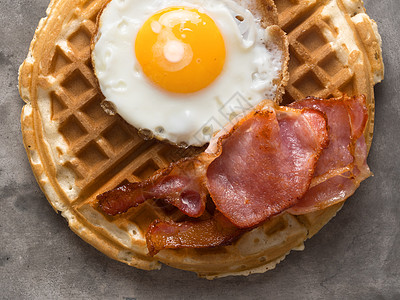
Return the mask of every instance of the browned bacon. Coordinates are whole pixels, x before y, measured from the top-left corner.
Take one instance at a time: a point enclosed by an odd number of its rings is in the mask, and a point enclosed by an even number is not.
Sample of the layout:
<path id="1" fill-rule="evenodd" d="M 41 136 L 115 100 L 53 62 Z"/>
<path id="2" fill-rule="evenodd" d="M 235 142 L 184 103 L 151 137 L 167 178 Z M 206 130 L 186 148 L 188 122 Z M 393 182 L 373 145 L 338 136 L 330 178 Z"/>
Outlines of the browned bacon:
<path id="1" fill-rule="evenodd" d="M 147 200 L 152 199 L 163 199 L 168 203 L 175 206 L 188 216 L 194 217 L 198 217 L 203 214 L 205 207 L 206 199 L 208 192 L 202 178 L 205 178 L 204 162 L 196 158 L 185 158 L 176 163 L 172 164 L 167 168 L 157 172 L 152 176 L 144 181 L 136 183 L 128 183 L 97 196 L 100 208 L 109 215 L 114 215 L 125 212 L 131 207 L 135 207 Z"/>
<path id="2" fill-rule="evenodd" d="M 289 212 L 293 214 L 303 214 L 321 209 L 342 201 L 346 199 L 353 194 L 360 184 L 360 182 L 370 176 L 370 171 L 366 163 L 367 151 L 363 134 L 367 121 L 368 115 L 364 96 L 358 96 L 352 97 L 342 96 L 344 97 L 333 99 L 326 99 L 308 98 L 291 104 L 290 106 L 298 109 L 307 108 L 311 108 L 319 110 L 325 113 L 328 119 L 329 135 L 330 142 L 328 148 L 323 151 L 318 161 L 315 173 L 310 188 L 307 192 L 296 205 L 289 209 Z"/>
<path id="3" fill-rule="evenodd" d="M 170 221 L 155 220 L 150 226 L 146 236 L 149 251 L 152 256 L 164 248 L 198 248 L 226 245 L 272 216 L 287 211 L 300 214 L 323 208 L 346 199 L 370 173 L 366 161 L 367 151 L 363 134 L 367 116 L 364 97 L 343 97 L 329 100 L 310 98 L 297 102 L 288 107 L 281 107 L 257 109 L 233 125 L 228 125 L 227 130 L 214 138 L 205 152 L 194 158 L 188 158 L 172 164 L 143 182 L 128 184 L 98 196 L 100 207 L 109 214 L 120 213 L 149 199 L 163 199 L 177 207 L 188 216 L 197 217 L 203 213 L 208 192 L 216 206 L 215 214 L 211 218 L 177 223 Z"/>
<path id="4" fill-rule="evenodd" d="M 167 221 L 155 220 L 149 227 L 146 238 L 149 254 L 153 256 L 163 249 L 170 248 L 200 248 L 227 245 L 231 243 L 241 235 L 245 231 L 240 229 L 239 229 L 227 220 L 222 214 L 217 212 L 212 218 L 206 220 L 196 221 L 189 221 L 177 223 L 172 221 Z"/>

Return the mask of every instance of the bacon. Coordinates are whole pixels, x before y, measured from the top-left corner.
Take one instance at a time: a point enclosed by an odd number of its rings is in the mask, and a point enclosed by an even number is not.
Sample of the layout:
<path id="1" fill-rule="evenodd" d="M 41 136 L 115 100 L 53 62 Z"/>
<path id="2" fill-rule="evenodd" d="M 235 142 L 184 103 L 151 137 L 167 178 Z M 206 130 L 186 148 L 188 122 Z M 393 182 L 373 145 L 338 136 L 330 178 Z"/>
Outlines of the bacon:
<path id="1" fill-rule="evenodd" d="M 239 228 L 248 228 L 256 226 L 272 216 L 277 214 L 294 205 L 297 201 L 307 190 L 310 184 L 318 157 L 327 143 L 326 121 L 322 114 L 313 110 L 295 110 L 287 108 L 261 110 L 250 118 L 243 120 L 231 136 L 222 142 L 222 154 L 211 163 L 207 170 L 207 186 L 211 196 L 218 210 Z"/>
<path id="2" fill-rule="evenodd" d="M 295 203 L 299 197 L 305 193 L 310 183 L 315 165 L 320 152 L 327 143 L 327 134 L 325 117 L 321 113 L 313 110 L 298 110 L 283 108 L 257 111 L 243 119 L 226 134 L 219 137 L 218 146 L 212 148 L 220 150 L 206 152 L 199 157 L 209 157 L 203 161 L 211 162 L 207 169 L 207 184 L 211 197 L 217 208 L 216 214 L 211 218 L 207 220 L 176 223 L 171 221 L 163 221 L 157 220 L 151 224 L 146 235 L 147 243 L 150 255 L 154 255 L 164 248 L 196 248 L 211 247 L 229 244 L 245 232 L 270 217 L 283 211 Z M 214 157 L 210 153 L 214 153 Z"/>
<path id="3" fill-rule="evenodd" d="M 287 211 L 293 214 L 303 214 L 325 208 L 329 206 L 343 201 L 353 194 L 360 184 L 360 182 L 370 176 L 370 171 L 366 163 L 367 151 L 363 134 L 367 121 L 368 115 L 364 96 L 360 96 L 350 97 L 345 96 L 335 99 L 325 99 L 309 98 L 292 103 L 290 106 L 298 109 L 307 108 L 311 108 L 319 110 L 325 113 L 328 119 L 329 135 L 330 142 L 328 148 L 323 151 L 318 161 L 313 179 L 310 188 L 297 204 Z"/>
<path id="4" fill-rule="evenodd" d="M 100 208 L 108 214 L 113 215 L 125 212 L 131 207 L 135 207 L 149 199 L 162 199 L 175 206 L 190 217 L 199 217 L 204 212 L 207 195 L 210 191 L 211 197 L 218 208 L 232 223 L 241 228 L 251 227 L 293 205 L 297 199 L 306 191 L 310 183 L 315 164 L 321 150 L 327 142 L 326 122 L 324 116 L 319 112 L 307 109 L 302 111 L 289 108 L 278 107 L 254 111 L 229 128 L 228 132 L 220 135 L 211 144 L 214 151 L 207 151 L 194 158 L 185 158 L 156 173 L 146 180 L 138 183 L 128 183 L 97 196 Z M 252 171 L 265 175 L 254 181 L 248 173 L 242 171 L 256 166 Z M 231 175 L 236 177 L 236 184 L 231 187 L 225 182 L 220 182 Z M 230 193 L 231 198 L 227 198 L 225 193 Z M 243 201 L 247 201 L 247 205 L 242 205 Z M 254 184 L 261 187 L 256 188 Z"/>
<path id="5" fill-rule="evenodd" d="M 326 100 L 310 98 L 294 103 L 290 107 L 258 108 L 234 124 L 230 124 L 213 139 L 206 151 L 196 157 L 184 159 L 170 165 L 167 169 L 156 172 L 151 178 L 139 183 L 131 183 L 98 196 L 100 207 L 109 214 L 116 214 L 138 205 L 148 199 L 162 199 L 177 207 L 188 216 L 197 217 L 203 214 L 208 193 L 216 207 L 215 214 L 211 218 L 178 223 L 171 221 L 156 220 L 150 225 L 146 238 L 150 255 L 154 255 L 165 248 L 195 248 L 212 247 L 229 244 L 245 232 L 257 226 L 269 218 L 284 211 L 296 214 L 301 214 L 323 208 L 342 201 L 352 194 L 363 179 L 369 176 L 370 172 L 366 162 L 367 151 L 363 134 L 365 128 L 367 115 L 364 97 L 342 98 Z"/>
<path id="6" fill-rule="evenodd" d="M 150 225 L 146 235 L 147 247 L 151 256 L 153 256 L 163 249 L 170 248 L 202 248 L 229 245 L 246 231 L 238 228 L 231 223 L 220 213 L 217 212 L 213 217 L 206 220 L 196 221 L 189 221 L 177 223 L 172 221 L 166 221 L 156 220 Z"/>
<path id="7" fill-rule="evenodd" d="M 109 215 L 114 215 L 125 212 L 131 207 L 135 207 L 147 200 L 152 199 L 163 199 L 168 203 L 175 206 L 188 216 L 193 217 L 198 217 L 203 214 L 208 192 L 202 179 L 205 175 L 204 163 L 196 158 L 185 158 L 176 163 L 171 164 L 168 168 L 159 171 L 145 181 L 125 184 L 117 188 L 104 193 L 97 196 L 100 208 Z"/>

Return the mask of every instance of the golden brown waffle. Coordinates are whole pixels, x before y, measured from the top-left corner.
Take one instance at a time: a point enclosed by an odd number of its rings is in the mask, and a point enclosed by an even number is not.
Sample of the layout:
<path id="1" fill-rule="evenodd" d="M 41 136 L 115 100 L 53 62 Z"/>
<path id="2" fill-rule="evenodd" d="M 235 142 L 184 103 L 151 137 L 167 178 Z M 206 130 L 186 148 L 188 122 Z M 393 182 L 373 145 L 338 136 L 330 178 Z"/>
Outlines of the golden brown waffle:
<path id="1" fill-rule="evenodd" d="M 142 269 L 159 269 L 161 262 L 174 267 L 197 272 L 201 276 L 212 278 L 235 274 L 247 274 L 265 271 L 272 268 L 293 249 L 302 249 L 304 240 L 318 231 L 336 212 L 340 204 L 312 214 L 296 217 L 285 213 L 272 219 L 260 227 L 246 234 L 231 246 L 203 249 L 163 250 L 155 258 L 148 256 L 144 235 L 150 222 L 157 218 L 179 220 L 184 217 L 179 211 L 158 201 L 148 202 L 118 217 L 105 216 L 93 206 L 95 196 L 124 182 L 140 180 L 181 157 L 196 154 L 200 149 L 181 150 L 154 140 L 146 141 L 139 136 L 136 130 L 116 115 L 112 116 L 106 114 L 100 105 L 103 99 L 97 87 L 90 60 L 90 41 L 94 32 L 97 15 L 106 0 L 79 1 L 75 0 L 53 0 L 50 4 L 47 18 L 41 20 L 31 45 L 28 57 L 20 68 L 20 93 L 26 104 L 23 109 L 21 119 L 24 142 L 31 165 L 37 180 L 52 206 L 68 220 L 70 228 L 86 241 L 110 257 Z M 290 64 L 291 77 L 285 101 L 309 95 L 322 96 L 337 95 L 342 92 L 367 94 L 371 112 L 373 112 L 373 84 L 381 78 L 383 70 L 378 37 L 374 23 L 362 12 L 362 6 L 355 12 L 338 0 L 338 6 L 344 14 L 345 23 L 336 23 L 328 17 L 319 17 L 328 1 L 311 1 L 277 0 L 280 25 L 288 32 L 292 57 Z M 336 32 L 335 26 L 339 26 L 339 31 L 346 26 L 350 28 L 358 48 L 349 54 L 344 44 L 333 43 L 339 39 L 328 34 L 325 30 Z M 371 114 L 368 133 L 372 137 L 373 114 Z"/>

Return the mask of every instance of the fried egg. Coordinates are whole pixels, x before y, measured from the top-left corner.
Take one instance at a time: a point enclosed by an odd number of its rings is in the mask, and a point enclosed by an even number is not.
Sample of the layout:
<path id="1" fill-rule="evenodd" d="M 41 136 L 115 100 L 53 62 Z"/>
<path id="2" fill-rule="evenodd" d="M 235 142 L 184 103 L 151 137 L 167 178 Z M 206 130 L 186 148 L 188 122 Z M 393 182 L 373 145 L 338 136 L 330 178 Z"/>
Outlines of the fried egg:
<path id="1" fill-rule="evenodd" d="M 212 135 L 237 115 L 252 108 L 265 98 L 274 99 L 277 89 L 275 82 L 281 71 L 283 55 L 278 47 L 274 46 L 268 33 L 250 11 L 230 0 L 111 0 L 104 9 L 99 19 L 98 28 L 92 51 L 92 62 L 102 92 L 106 100 L 113 103 L 117 113 L 136 128 L 149 132 L 158 139 L 165 139 L 175 144 L 200 146 L 210 141 Z"/>

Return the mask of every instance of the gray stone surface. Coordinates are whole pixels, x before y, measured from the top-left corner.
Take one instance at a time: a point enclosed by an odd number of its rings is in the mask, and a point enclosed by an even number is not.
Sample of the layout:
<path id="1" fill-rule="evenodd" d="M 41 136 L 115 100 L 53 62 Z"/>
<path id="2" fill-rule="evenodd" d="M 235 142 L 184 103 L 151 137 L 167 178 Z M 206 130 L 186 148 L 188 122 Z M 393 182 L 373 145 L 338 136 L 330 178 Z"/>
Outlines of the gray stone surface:
<path id="1" fill-rule="evenodd" d="M 376 87 L 376 123 L 374 139 L 369 159 L 369 164 L 375 176 L 366 180 L 337 216 L 312 239 L 306 242 L 306 251 L 292 253 L 274 270 L 264 274 L 245 277 L 233 277 L 210 281 L 197 278 L 195 274 L 165 267 L 160 271 L 141 271 L 110 259 L 87 244 L 69 230 L 66 221 L 54 212 L 41 192 L 31 171 L 22 143 L 19 119 L 23 103 L 19 97 L 17 89 L 17 70 L 27 53 L 29 44 L 39 19 L 44 16 L 49 0 L 0 0 L 0 140 L 0 299 L 141 299 L 164 298 L 181 299 L 192 298 L 207 299 L 212 298 L 247 299 L 271 298 L 278 299 L 331 299 L 335 298 L 364 299 L 400 299 L 400 165 L 399 161 L 400 127 L 400 55 L 400 0 L 377 1 L 364 0 L 369 14 L 377 21 L 383 40 L 386 79 Z"/>

